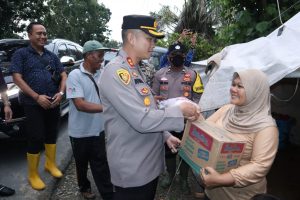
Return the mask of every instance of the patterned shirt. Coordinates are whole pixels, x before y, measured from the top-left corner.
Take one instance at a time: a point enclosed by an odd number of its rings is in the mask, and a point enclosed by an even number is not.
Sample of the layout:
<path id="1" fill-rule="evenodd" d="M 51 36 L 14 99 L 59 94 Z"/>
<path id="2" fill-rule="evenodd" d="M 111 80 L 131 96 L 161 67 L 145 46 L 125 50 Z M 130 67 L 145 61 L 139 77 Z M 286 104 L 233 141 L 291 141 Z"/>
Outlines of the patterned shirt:
<path id="1" fill-rule="evenodd" d="M 0 69 L 0 92 L 5 92 L 7 90 L 7 86 L 2 72 Z"/>
<path id="2" fill-rule="evenodd" d="M 51 78 L 52 74 L 50 72 L 56 70 L 60 75 L 64 70 L 63 66 L 60 62 L 58 57 L 53 53 L 45 49 L 42 55 L 38 54 L 35 49 L 33 49 L 29 44 L 29 46 L 17 50 L 14 54 L 12 58 L 12 62 L 10 68 L 10 73 L 17 73 L 21 74 L 23 79 L 29 86 L 33 90 L 40 95 L 47 95 L 51 97 L 55 95 L 58 91 L 59 85 L 55 84 Z M 29 96 L 20 91 L 19 99 L 22 104 L 29 105 L 37 105 L 37 102 Z"/>

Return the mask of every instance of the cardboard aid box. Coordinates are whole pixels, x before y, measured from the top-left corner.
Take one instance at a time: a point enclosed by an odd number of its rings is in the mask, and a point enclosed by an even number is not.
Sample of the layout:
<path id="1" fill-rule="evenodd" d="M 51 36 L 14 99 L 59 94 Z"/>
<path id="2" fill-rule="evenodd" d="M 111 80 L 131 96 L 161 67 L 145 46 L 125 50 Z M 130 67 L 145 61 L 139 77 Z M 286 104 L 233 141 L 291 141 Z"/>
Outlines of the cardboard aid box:
<path id="1" fill-rule="evenodd" d="M 201 168 L 209 166 L 213 168 L 220 173 L 226 172 L 233 168 L 236 168 L 238 165 L 245 147 L 245 142 L 234 138 L 225 130 L 218 127 L 213 123 L 208 121 L 187 122 L 181 144 L 181 147 L 179 151 L 179 155 L 184 159 L 195 172 L 199 174 Z"/>

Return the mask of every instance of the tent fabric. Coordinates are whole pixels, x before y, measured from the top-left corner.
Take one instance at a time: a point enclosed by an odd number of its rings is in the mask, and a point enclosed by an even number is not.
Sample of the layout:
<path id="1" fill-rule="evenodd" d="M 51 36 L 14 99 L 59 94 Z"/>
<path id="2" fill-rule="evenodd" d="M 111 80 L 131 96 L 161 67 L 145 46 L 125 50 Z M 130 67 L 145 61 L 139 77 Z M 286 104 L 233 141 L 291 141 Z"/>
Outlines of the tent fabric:
<path id="1" fill-rule="evenodd" d="M 300 67 L 300 12 L 285 23 L 283 31 L 278 37 L 278 31 L 280 27 L 267 36 L 256 39 L 250 42 L 232 45 L 225 48 L 221 51 L 222 55 L 222 59 L 219 68 L 210 77 L 205 87 L 205 90 L 199 103 L 201 110 L 206 111 L 215 109 L 229 103 L 230 99 L 230 95 L 229 91 L 232 79 L 232 76 L 235 71 L 239 71 L 250 68 L 260 69 L 267 74 L 269 80 L 269 84 L 272 85 Z"/>

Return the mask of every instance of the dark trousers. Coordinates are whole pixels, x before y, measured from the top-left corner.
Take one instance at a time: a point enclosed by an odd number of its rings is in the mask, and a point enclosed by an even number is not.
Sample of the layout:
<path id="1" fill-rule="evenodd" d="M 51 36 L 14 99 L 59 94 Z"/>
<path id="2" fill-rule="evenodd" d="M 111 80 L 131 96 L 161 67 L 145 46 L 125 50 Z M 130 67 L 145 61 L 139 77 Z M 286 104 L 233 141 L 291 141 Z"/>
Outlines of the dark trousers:
<path id="1" fill-rule="evenodd" d="M 172 179 L 175 175 L 176 171 L 176 159 L 177 153 L 172 153 L 169 147 L 165 143 L 165 155 L 167 171 L 168 171 L 169 175 Z M 188 164 L 183 160 L 182 161 L 180 168 L 180 175 L 183 180 L 187 180 L 189 168 L 190 168 Z M 178 133 L 178 132 L 173 131 L 169 133 L 173 134 L 172 135 L 180 139 L 181 140 L 183 136 L 183 131 Z M 181 158 L 180 159 L 181 161 Z"/>
<path id="2" fill-rule="evenodd" d="M 115 192 L 113 200 L 154 200 L 157 186 L 158 180 L 158 178 L 157 178 L 152 181 L 148 183 L 145 185 L 137 187 L 122 188 L 122 187 L 115 186 Z"/>
<path id="3" fill-rule="evenodd" d="M 28 145 L 27 148 L 27 152 L 31 154 L 36 154 L 40 152 L 44 148 L 43 145 L 46 144 L 55 144 L 56 142 L 57 136 L 60 117 L 60 109 L 58 105 L 56 108 L 46 110 L 39 106 L 33 106 L 25 105 L 24 110 L 26 118 L 26 133 Z"/>
<path id="4" fill-rule="evenodd" d="M 110 173 L 107 160 L 105 144 L 105 136 L 104 131 L 100 133 L 100 136 L 96 136 L 83 138 L 78 138 L 70 137 L 71 145 L 72 145 L 73 153 L 75 160 L 77 176 L 78 185 L 81 192 L 85 192 L 91 188 L 90 182 L 87 177 L 88 164 L 90 164 L 91 171 L 93 176 L 94 180 L 99 192 L 104 200 L 111 200 L 113 195 L 113 186 L 110 179 Z"/>

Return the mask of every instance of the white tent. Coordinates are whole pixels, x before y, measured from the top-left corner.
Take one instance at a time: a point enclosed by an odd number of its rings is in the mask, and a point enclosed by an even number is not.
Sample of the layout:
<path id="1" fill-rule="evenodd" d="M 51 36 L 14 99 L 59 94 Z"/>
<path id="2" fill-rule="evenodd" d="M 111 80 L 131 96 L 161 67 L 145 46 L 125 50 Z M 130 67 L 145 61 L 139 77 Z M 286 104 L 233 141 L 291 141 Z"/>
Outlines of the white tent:
<path id="1" fill-rule="evenodd" d="M 221 53 L 222 57 L 219 67 L 210 78 L 205 87 L 205 90 L 199 103 L 200 107 L 204 111 L 215 109 L 220 107 L 225 104 L 229 103 L 230 98 L 229 91 L 233 73 L 244 69 L 253 68 L 258 68 L 265 72 L 268 75 L 270 86 L 296 70 L 300 67 L 300 12 L 285 23 L 282 33 L 278 35 L 280 27 L 267 36 L 256 39 L 247 43 L 237 44 L 229 46 L 223 49 Z"/>

